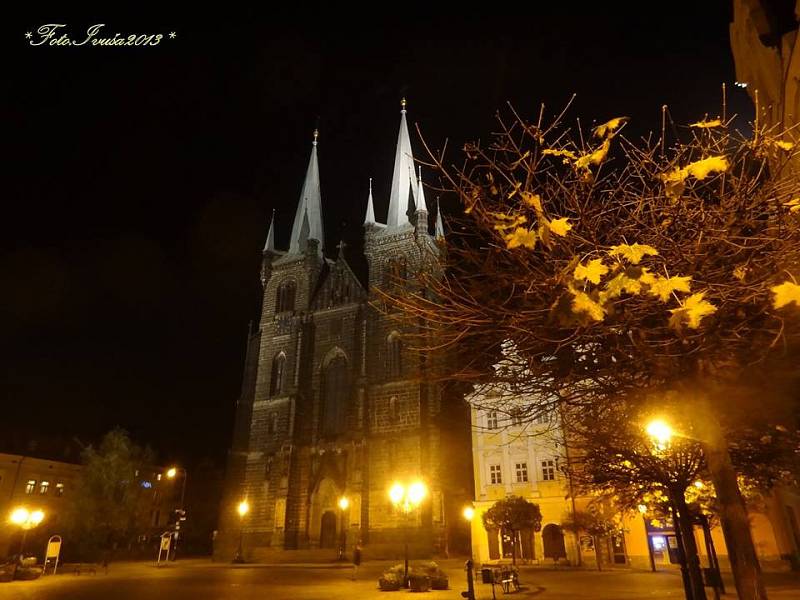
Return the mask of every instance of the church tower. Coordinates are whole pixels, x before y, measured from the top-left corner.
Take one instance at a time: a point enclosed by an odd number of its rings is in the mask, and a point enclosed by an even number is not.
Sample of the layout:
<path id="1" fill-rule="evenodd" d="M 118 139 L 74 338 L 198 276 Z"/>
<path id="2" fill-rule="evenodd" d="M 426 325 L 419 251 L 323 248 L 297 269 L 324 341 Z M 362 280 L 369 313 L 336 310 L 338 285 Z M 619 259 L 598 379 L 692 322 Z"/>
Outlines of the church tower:
<path id="1" fill-rule="evenodd" d="M 418 554 L 429 556 L 444 546 L 446 493 L 442 485 L 443 456 L 439 426 L 442 404 L 440 387 L 425 382 L 420 355 L 408 351 L 401 326 L 389 315 L 375 309 L 376 289 L 394 285 L 414 285 L 416 274 L 439 255 L 435 237 L 442 233 L 440 220 L 431 232 L 421 177 L 415 169 L 403 100 L 386 224 L 377 222 L 371 180 L 364 222 L 364 252 L 369 269 L 362 283 L 347 262 L 344 243 L 337 244 L 336 259 L 325 257 L 317 132 L 315 136 L 286 252 L 275 249 L 274 215 L 263 252 L 261 276 L 264 293 L 258 330 L 250 333 L 242 393 L 239 399 L 216 553 L 222 560 L 230 553 L 241 524 L 247 560 L 268 560 L 273 553 L 291 550 L 322 552 L 346 541 L 348 547 L 360 540 L 368 556 L 395 556 L 406 534 Z M 425 483 L 429 491 L 420 508 L 407 515 L 394 508 L 387 493 L 394 481 L 420 481 Z M 233 509 L 241 499 L 247 499 L 251 511 L 240 522 Z M 338 502 L 347 498 L 345 510 Z"/>

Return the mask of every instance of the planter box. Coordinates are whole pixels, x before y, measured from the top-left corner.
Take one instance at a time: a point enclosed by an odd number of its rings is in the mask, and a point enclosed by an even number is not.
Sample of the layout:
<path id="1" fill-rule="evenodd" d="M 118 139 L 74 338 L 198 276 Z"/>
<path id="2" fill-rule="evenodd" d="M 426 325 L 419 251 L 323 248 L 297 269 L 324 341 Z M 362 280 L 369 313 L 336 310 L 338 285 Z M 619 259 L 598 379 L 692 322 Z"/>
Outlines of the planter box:
<path id="1" fill-rule="evenodd" d="M 378 581 L 379 585 L 379 589 L 382 591 L 396 591 L 400 589 L 402 582 L 394 578 L 390 578 L 380 577 Z"/>
<path id="2" fill-rule="evenodd" d="M 409 587 L 412 592 L 426 592 L 430 590 L 431 584 L 431 579 L 426 575 L 410 575 L 409 578 Z"/>

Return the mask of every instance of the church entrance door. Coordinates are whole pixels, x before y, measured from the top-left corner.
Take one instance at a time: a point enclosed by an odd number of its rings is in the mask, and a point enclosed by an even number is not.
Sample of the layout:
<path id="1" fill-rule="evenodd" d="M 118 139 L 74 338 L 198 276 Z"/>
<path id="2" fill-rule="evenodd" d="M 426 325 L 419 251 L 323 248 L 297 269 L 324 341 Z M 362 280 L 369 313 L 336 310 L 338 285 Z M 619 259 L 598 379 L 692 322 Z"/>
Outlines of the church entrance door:
<path id="1" fill-rule="evenodd" d="M 336 545 L 336 514 L 332 511 L 326 511 L 322 516 L 321 522 L 320 541 L 320 548 L 334 548 Z"/>

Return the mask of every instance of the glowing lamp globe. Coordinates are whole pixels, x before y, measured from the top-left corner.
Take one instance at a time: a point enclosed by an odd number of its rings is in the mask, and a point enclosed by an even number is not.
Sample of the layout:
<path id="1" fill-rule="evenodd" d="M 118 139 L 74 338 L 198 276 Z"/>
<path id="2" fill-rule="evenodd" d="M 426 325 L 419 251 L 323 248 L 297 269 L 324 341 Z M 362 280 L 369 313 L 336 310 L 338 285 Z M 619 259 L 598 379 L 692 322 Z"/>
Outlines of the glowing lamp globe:
<path id="1" fill-rule="evenodd" d="M 409 488 L 408 495 L 410 502 L 415 505 L 420 504 L 427 494 L 427 490 L 425 484 L 419 481 L 418 481 L 411 484 Z"/>
<path id="2" fill-rule="evenodd" d="M 389 491 L 389 496 L 393 504 L 398 504 L 402 501 L 405 494 L 405 490 L 401 483 L 394 483 Z"/>

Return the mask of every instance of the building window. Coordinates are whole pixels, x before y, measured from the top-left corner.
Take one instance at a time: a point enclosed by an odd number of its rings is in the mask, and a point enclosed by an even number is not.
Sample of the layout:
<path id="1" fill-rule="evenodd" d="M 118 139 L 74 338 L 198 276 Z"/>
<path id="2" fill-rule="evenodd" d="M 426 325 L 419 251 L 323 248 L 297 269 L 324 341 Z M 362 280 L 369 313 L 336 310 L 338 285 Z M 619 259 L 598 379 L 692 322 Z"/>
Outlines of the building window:
<path id="1" fill-rule="evenodd" d="M 281 284 L 278 289 L 276 297 L 276 313 L 286 312 L 294 310 L 295 306 L 296 285 L 292 280 Z"/>
<path id="2" fill-rule="evenodd" d="M 487 429 L 493 430 L 498 428 L 498 413 L 495 411 L 489 411 L 487 414 Z"/>
<path id="3" fill-rule="evenodd" d="M 538 414 L 536 418 L 535 419 L 535 423 L 538 424 L 546 424 L 550 422 L 550 416 L 549 412 L 543 412 L 539 414 Z"/>
<path id="4" fill-rule="evenodd" d="M 542 481 L 551 481 L 555 480 L 555 461 L 550 459 L 541 461 L 542 469 Z"/>
<path id="5" fill-rule="evenodd" d="M 401 283 L 407 279 L 407 267 L 405 258 L 389 259 L 386 264 L 386 284 Z"/>
<path id="6" fill-rule="evenodd" d="M 64 484 L 60 482 L 56 484 L 55 489 L 55 496 L 59 497 L 63 496 L 64 492 Z"/>
<path id="7" fill-rule="evenodd" d="M 388 406 L 388 412 L 389 416 L 390 424 L 395 425 L 398 418 L 398 414 L 397 397 L 393 396 L 389 399 Z"/>
<path id="8" fill-rule="evenodd" d="M 323 374 L 323 391 L 322 432 L 323 436 L 333 436 L 344 432 L 347 411 L 350 397 L 350 390 L 347 360 L 341 355 L 332 359 L 326 367 Z"/>
<path id="9" fill-rule="evenodd" d="M 387 337 L 386 348 L 386 368 L 387 376 L 392 379 L 400 377 L 402 373 L 402 342 L 399 333 L 393 332 Z"/>
<path id="10" fill-rule="evenodd" d="M 523 411 L 520 409 L 514 409 L 511 413 L 512 421 L 513 426 L 521 426 L 523 423 Z"/>
<path id="11" fill-rule="evenodd" d="M 278 415 L 274 412 L 269 414 L 268 419 L 268 434 L 274 434 L 277 429 L 277 421 Z"/>
<path id="12" fill-rule="evenodd" d="M 36 484 L 36 480 L 28 480 L 26 484 L 25 493 L 29 495 L 34 493 L 35 492 Z"/>
<path id="13" fill-rule="evenodd" d="M 48 493 L 49 487 L 49 481 L 42 481 L 40 482 L 39 493 L 41 495 L 45 495 Z"/>
<path id="14" fill-rule="evenodd" d="M 156 476 L 156 480 L 159 481 L 161 481 L 162 475 L 163 474 L 159 473 Z"/>
<path id="15" fill-rule="evenodd" d="M 526 461 L 521 463 L 516 463 L 515 467 L 516 475 L 516 483 L 524 483 L 528 482 L 528 471 Z"/>
<path id="16" fill-rule="evenodd" d="M 502 484 L 502 478 L 501 467 L 498 463 L 494 465 L 490 465 L 489 469 L 490 471 L 490 484 Z"/>
<path id="17" fill-rule="evenodd" d="M 283 382 L 286 358 L 284 353 L 280 352 L 273 358 L 270 383 L 270 396 L 275 396 L 280 395 L 283 387 Z"/>

